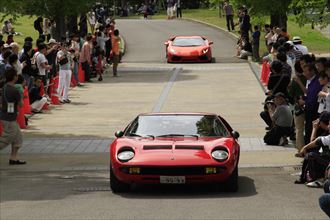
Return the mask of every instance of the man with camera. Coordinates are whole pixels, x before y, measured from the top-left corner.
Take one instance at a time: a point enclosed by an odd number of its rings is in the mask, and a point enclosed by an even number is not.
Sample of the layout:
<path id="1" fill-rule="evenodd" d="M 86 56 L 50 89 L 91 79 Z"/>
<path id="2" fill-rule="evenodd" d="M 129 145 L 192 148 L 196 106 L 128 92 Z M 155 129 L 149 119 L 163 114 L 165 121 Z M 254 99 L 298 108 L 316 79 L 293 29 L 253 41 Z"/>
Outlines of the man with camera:
<path id="1" fill-rule="evenodd" d="M 292 122 L 293 118 L 292 113 L 288 105 L 286 100 L 286 96 L 281 92 L 279 92 L 274 95 L 274 101 L 270 100 L 266 102 L 266 107 L 267 105 L 269 115 L 272 122 L 272 126 L 270 130 L 271 131 L 268 131 L 264 137 L 264 142 L 269 145 L 279 145 L 283 146 L 287 144 L 288 144 L 288 142 L 287 138 L 292 132 Z"/>
<path id="2" fill-rule="evenodd" d="M 57 91 L 60 98 L 60 102 L 63 103 L 69 103 L 71 102 L 68 97 L 68 93 L 70 85 L 72 73 L 73 66 L 74 64 L 70 53 L 67 48 L 71 45 L 68 43 L 64 42 L 61 44 L 61 48 L 57 54 L 57 62 L 59 66 L 59 82 L 58 91 Z"/>

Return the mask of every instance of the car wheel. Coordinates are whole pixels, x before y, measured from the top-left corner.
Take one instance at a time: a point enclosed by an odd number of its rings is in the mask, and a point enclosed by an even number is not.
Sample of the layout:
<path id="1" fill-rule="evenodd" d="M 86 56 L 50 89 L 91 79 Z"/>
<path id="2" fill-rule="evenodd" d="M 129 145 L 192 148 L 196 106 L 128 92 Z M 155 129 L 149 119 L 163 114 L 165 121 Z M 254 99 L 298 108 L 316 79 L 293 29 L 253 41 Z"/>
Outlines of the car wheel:
<path id="1" fill-rule="evenodd" d="M 230 192 L 237 192 L 238 190 L 238 165 L 236 165 L 236 167 L 229 178 L 228 178 L 226 182 L 224 182 L 223 186 L 225 190 L 225 191 Z"/>
<path id="2" fill-rule="evenodd" d="M 210 63 L 216 63 L 216 61 L 215 57 L 213 57 L 210 59 Z"/>
<path id="3" fill-rule="evenodd" d="M 130 186 L 129 184 L 124 183 L 117 178 L 113 172 L 111 165 L 110 166 L 110 187 L 113 193 L 114 191 L 114 193 L 127 192 L 129 190 Z"/>

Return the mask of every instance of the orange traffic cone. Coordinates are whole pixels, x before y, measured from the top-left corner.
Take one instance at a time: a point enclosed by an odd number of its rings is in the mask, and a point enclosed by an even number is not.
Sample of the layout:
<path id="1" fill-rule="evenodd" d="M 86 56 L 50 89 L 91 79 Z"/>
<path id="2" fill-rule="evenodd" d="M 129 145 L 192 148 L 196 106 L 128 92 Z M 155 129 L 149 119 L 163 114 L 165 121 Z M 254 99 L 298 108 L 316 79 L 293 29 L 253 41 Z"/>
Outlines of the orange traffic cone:
<path id="1" fill-rule="evenodd" d="M 19 124 L 20 128 L 22 129 L 26 129 L 26 125 L 24 113 L 24 107 L 18 107 L 18 114 L 16 119 L 18 124 Z"/>
<path id="2" fill-rule="evenodd" d="M 23 102 L 24 110 L 24 114 L 32 114 L 31 109 L 29 97 L 28 88 L 26 87 L 24 88 L 24 92 L 23 96 L 24 96 Z"/>
<path id="3" fill-rule="evenodd" d="M 78 78 L 79 82 L 84 83 L 85 81 L 85 75 L 84 71 L 82 67 L 82 64 L 79 64 L 78 71 Z"/>
<path id="4" fill-rule="evenodd" d="M 40 96 L 44 96 L 45 94 L 44 84 L 42 82 L 40 89 Z M 49 108 L 49 106 L 47 102 L 42 108 L 42 110 L 48 110 Z"/>
<path id="5" fill-rule="evenodd" d="M 75 79 L 74 75 L 72 74 L 70 85 L 70 87 L 76 87 L 77 85 L 77 81 Z"/>
<path id="6" fill-rule="evenodd" d="M 59 98 L 59 96 L 57 92 L 59 78 L 57 75 L 56 77 L 52 79 L 51 97 L 52 104 L 56 105 L 60 105 L 61 104 Z"/>

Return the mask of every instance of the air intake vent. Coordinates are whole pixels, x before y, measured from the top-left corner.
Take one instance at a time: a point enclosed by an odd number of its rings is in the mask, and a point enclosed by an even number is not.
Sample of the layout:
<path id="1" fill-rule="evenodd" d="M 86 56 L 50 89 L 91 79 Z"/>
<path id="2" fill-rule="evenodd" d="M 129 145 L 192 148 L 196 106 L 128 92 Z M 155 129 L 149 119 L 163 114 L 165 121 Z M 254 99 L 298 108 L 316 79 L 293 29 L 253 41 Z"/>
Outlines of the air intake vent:
<path id="1" fill-rule="evenodd" d="M 142 147 L 144 148 L 142 149 L 147 150 L 156 150 L 165 149 L 170 150 L 172 149 L 172 145 L 146 145 Z"/>
<path id="2" fill-rule="evenodd" d="M 204 150 L 204 146 L 200 145 L 195 146 L 191 145 L 177 145 L 176 144 L 175 149 L 190 150 Z"/>

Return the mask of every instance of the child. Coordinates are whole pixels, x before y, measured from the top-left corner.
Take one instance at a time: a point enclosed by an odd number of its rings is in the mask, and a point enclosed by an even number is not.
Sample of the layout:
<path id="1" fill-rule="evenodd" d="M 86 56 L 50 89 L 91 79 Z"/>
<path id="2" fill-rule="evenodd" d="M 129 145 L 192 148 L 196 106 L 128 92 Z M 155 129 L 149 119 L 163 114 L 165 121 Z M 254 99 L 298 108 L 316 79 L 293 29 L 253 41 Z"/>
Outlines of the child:
<path id="1" fill-rule="evenodd" d="M 256 24 L 254 27 L 254 31 L 252 35 L 252 42 L 251 40 L 252 47 L 253 61 L 259 61 L 260 58 L 259 53 L 259 49 L 260 35 L 260 31 L 258 26 Z"/>

